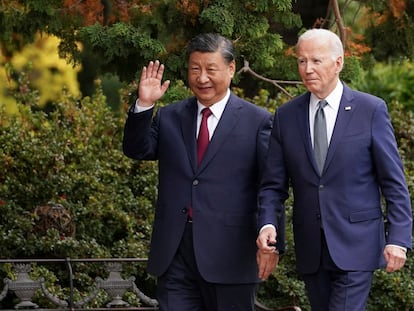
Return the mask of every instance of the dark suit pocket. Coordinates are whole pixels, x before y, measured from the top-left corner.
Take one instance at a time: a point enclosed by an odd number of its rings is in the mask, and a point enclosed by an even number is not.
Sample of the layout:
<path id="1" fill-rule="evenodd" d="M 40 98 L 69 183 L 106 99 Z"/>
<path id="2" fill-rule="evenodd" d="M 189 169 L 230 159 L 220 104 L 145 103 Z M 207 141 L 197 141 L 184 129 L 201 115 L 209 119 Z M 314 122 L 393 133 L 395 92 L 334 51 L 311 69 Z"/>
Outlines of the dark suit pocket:
<path id="1" fill-rule="evenodd" d="M 350 222 L 360 222 L 375 219 L 383 217 L 382 212 L 379 208 L 374 208 L 372 209 L 363 210 L 355 212 L 354 212 L 349 215 L 349 218 Z"/>
<path id="2" fill-rule="evenodd" d="M 343 134 L 343 138 L 361 138 L 366 137 L 369 135 L 369 131 L 368 133 L 367 130 L 359 128 L 355 128 L 350 131 L 348 131 Z"/>

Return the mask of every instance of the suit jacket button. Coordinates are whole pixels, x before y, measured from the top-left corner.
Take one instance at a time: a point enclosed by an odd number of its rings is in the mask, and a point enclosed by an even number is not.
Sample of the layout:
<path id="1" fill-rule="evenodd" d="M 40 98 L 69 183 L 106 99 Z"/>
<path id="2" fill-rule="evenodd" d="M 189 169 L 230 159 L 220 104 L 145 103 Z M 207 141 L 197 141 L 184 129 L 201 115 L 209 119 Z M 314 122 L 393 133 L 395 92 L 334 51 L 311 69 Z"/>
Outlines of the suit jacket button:
<path id="1" fill-rule="evenodd" d="M 319 185 L 319 189 L 322 190 L 324 189 L 324 185 Z"/>
<path id="2" fill-rule="evenodd" d="M 193 179 L 193 186 L 195 186 L 199 184 L 199 182 L 196 178 L 194 181 Z"/>
<path id="3" fill-rule="evenodd" d="M 187 208 L 184 208 L 180 211 L 184 214 L 187 214 L 188 210 Z"/>

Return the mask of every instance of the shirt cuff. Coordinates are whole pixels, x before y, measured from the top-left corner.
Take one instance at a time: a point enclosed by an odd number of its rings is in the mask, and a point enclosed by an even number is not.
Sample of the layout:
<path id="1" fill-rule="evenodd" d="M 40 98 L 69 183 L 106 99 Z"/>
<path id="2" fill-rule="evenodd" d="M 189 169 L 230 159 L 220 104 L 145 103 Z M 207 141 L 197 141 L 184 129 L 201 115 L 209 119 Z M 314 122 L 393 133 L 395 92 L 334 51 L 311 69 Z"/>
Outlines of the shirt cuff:
<path id="1" fill-rule="evenodd" d="M 268 224 L 264 225 L 260 230 L 259 233 L 263 231 L 265 228 L 269 228 L 270 227 L 275 229 L 276 232 L 276 229 L 274 225 L 270 224 Z"/>
<path id="2" fill-rule="evenodd" d="M 407 252 L 407 248 L 406 247 L 398 246 L 400 245 L 390 244 L 385 245 L 387 246 L 391 246 L 399 248 L 405 252 L 406 253 Z"/>
<path id="3" fill-rule="evenodd" d="M 156 105 L 154 104 L 148 107 L 139 106 L 139 99 L 137 99 L 135 103 L 134 108 L 132 112 L 134 113 L 138 113 L 146 111 L 151 109 Z"/>

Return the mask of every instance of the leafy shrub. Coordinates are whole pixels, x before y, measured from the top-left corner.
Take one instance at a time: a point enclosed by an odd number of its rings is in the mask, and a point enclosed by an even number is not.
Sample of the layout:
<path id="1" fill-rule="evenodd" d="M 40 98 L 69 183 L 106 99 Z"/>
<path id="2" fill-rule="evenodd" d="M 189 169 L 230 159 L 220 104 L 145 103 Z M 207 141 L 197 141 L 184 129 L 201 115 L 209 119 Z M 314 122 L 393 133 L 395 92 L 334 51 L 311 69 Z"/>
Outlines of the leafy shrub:
<path id="1" fill-rule="evenodd" d="M 402 60 L 397 62 L 398 61 L 387 63 L 377 63 L 369 70 L 364 73 L 364 77 L 358 86 L 363 90 L 376 95 L 384 99 L 387 103 L 391 103 L 393 101 L 397 101 L 401 103 L 410 110 L 414 112 L 414 95 L 413 91 L 414 83 L 414 63 L 407 60 Z"/>
<path id="2" fill-rule="evenodd" d="M 12 239 L 1 246 L 13 253 L 1 252 L 13 257 L 38 255 L 39 249 L 48 254 L 47 240 L 56 238 L 59 243 L 66 240 L 61 237 L 44 237 L 43 246 L 35 233 L 28 229 L 27 223 L 34 222 L 33 212 L 36 207 L 50 201 L 59 202 L 69 210 L 76 225 L 76 240 L 92 244 L 96 241 L 100 247 L 85 248 L 86 253 L 82 253 L 69 245 L 62 247 L 62 253 L 49 249 L 54 256 L 101 256 L 128 255 L 128 248 L 121 249 L 122 241 L 132 246 L 136 243 L 145 245 L 149 235 L 149 226 L 145 225 L 152 204 L 146 200 L 136 201 L 137 191 L 143 191 L 150 183 L 153 196 L 155 188 L 151 175 L 146 175 L 140 180 L 140 175 L 130 176 L 141 168 L 152 167 L 147 163 L 141 165 L 128 160 L 123 154 L 121 148 L 122 120 L 115 118 L 106 104 L 103 94 L 99 93 L 93 98 L 85 98 L 80 101 L 67 94 L 62 102 L 56 103 L 49 114 L 31 109 L 31 105 L 19 105 L 19 114 L 11 116 L 2 113 L 0 121 L 2 125 L 0 134 L 1 148 L 0 167 L 3 173 L 1 177 L 0 196 L 5 203 L 18 206 L 23 212 L 15 215 L 17 224 L 26 224 L 20 233 L 25 237 L 24 245 L 15 244 L 20 240 Z M 143 256 L 146 248 L 133 246 L 135 256 Z M 12 212 L 3 226 L 16 230 L 16 225 L 10 225 Z M 115 245 L 117 254 L 113 254 Z"/>
<path id="3" fill-rule="evenodd" d="M 64 91 L 61 101 L 50 106 L 50 112 L 46 113 L 38 110 L 38 97 L 36 92 L 23 87 L 16 96 L 19 113 L 11 115 L 4 112 L 5 106 L 0 104 L 0 171 L 0 201 L 2 212 L 0 219 L 0 258 L 67 258 L 146 257 L 153 215 L 153 201 L 156 195 L 156 164 L 151 162 L 136 162 L 125 157 L 122 152 L 121 144 L 124 116 L 120 117 L 113 113 L 106 103 L 99 84 L 98 91 L 93 98 L 76 98 Z M 35 212 L 37 207 L 45 205 L 49 202 L 59 203 L 68 211 L 75 226 L 75 236 L 68 236 L 55 228 L 39 231 L 37 226 L 38 216 Z M 87 271 L 83 271 L 77 276 L 78 280 L 89 279 Z M 0 275 L 4 277 L 7 272 L 1 266 Z M 30 82 L 23 78 L 20 82 L 25 86 Z"/>

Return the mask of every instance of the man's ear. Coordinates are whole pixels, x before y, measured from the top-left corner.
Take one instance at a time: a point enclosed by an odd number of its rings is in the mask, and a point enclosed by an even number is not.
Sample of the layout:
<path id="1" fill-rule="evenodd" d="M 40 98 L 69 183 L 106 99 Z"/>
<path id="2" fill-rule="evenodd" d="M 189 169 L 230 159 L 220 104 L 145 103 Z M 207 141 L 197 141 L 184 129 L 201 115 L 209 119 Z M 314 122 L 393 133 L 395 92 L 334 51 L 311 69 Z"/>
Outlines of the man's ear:
<path id="1" fill-rule="evenodd" d="M 228 68 L 229 66 L 229 70 L 231 77 L 232 78 L 233 78 L 236 70 L 236 65 L 235 60 L 233 60 L 229 63 Z"/>

